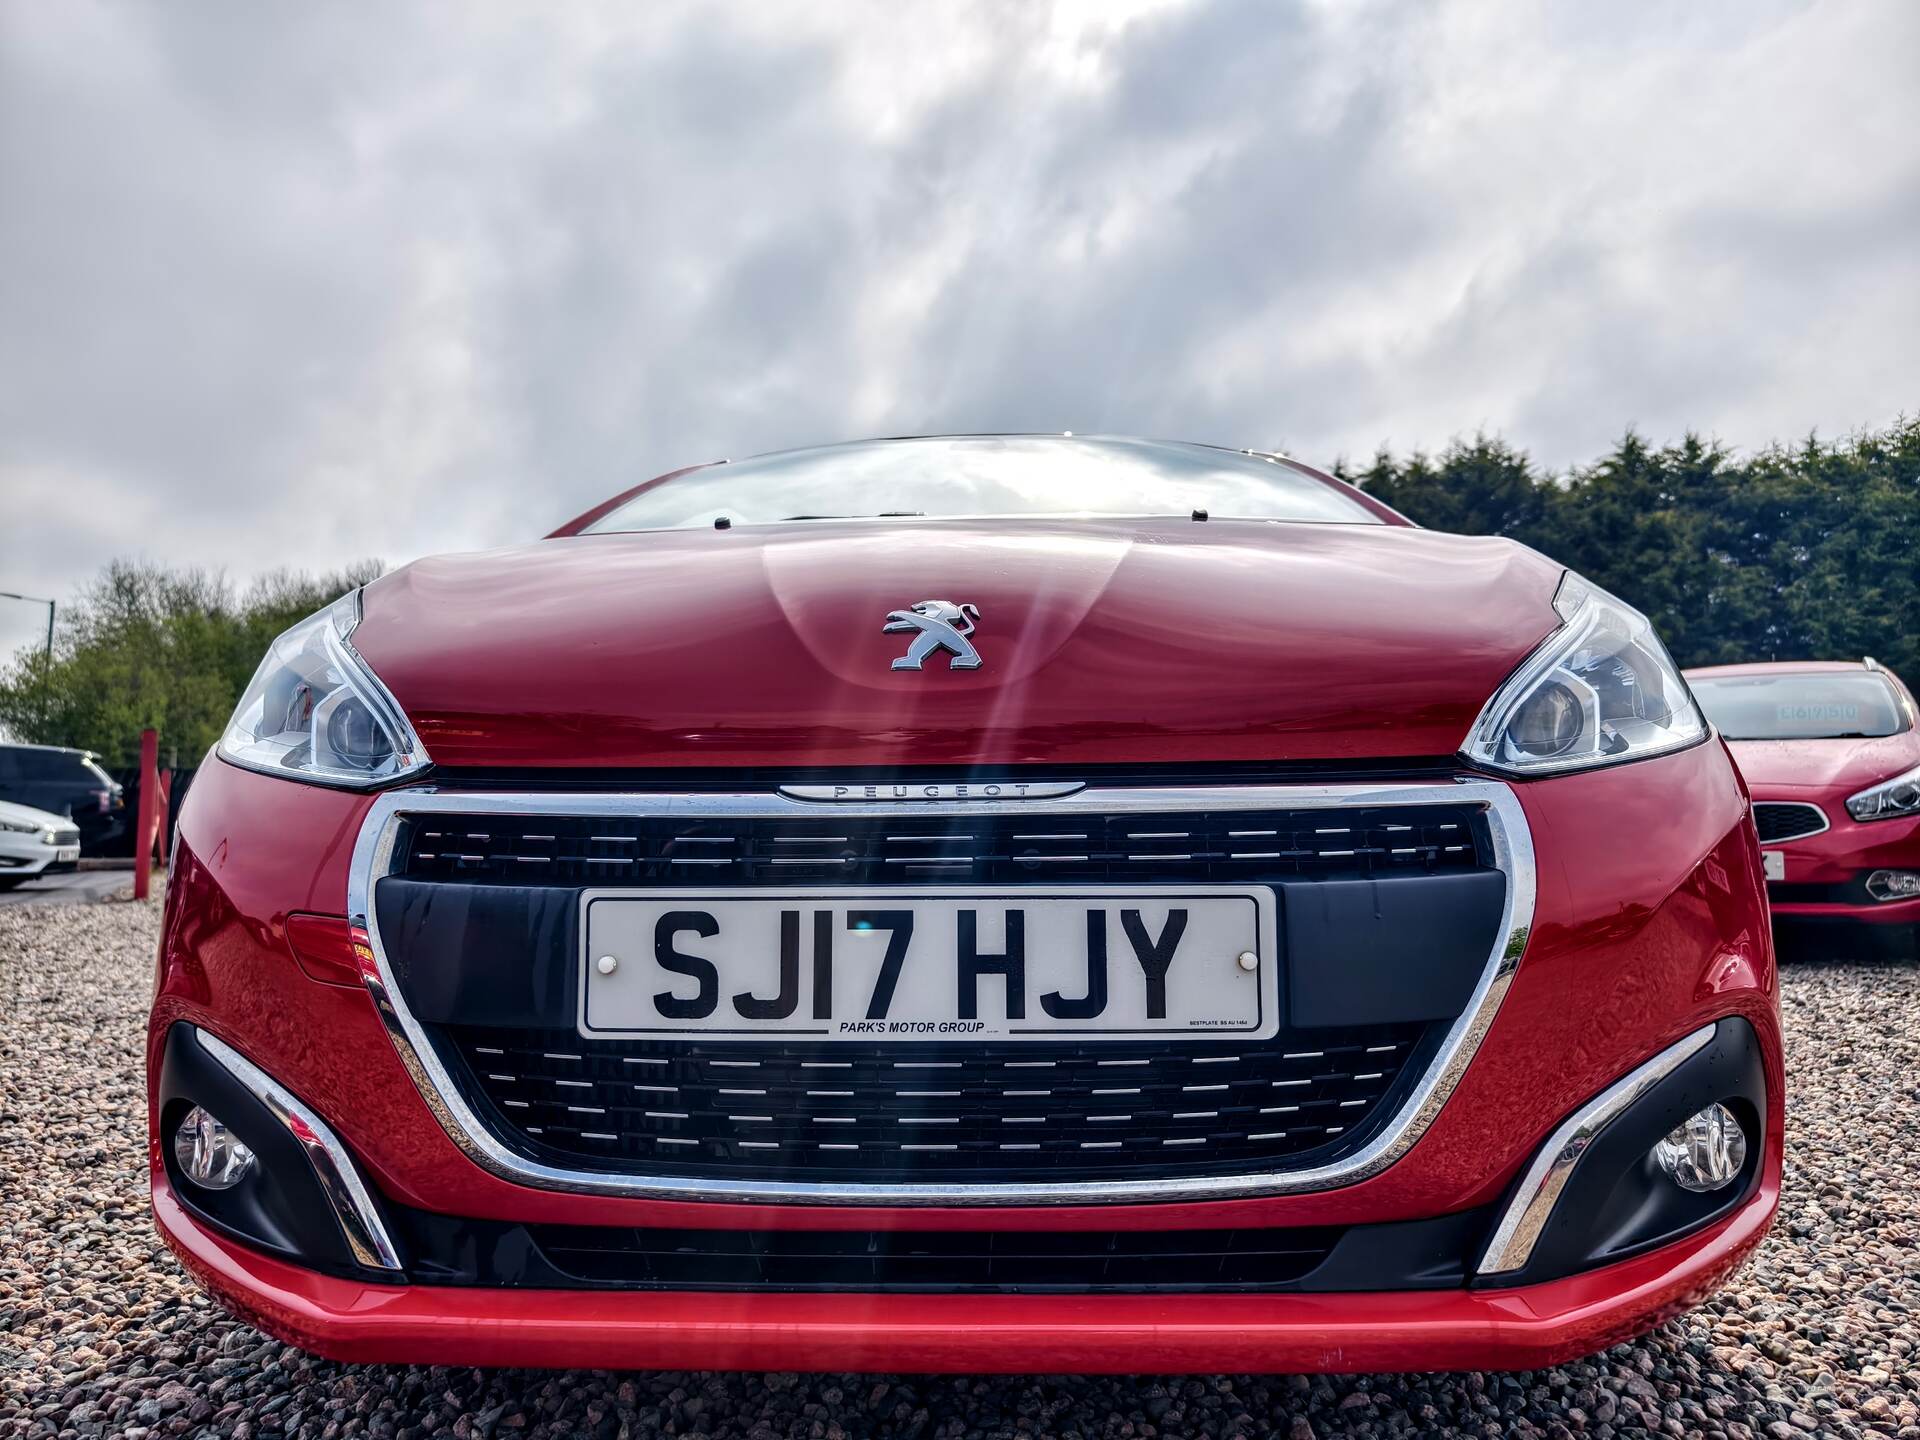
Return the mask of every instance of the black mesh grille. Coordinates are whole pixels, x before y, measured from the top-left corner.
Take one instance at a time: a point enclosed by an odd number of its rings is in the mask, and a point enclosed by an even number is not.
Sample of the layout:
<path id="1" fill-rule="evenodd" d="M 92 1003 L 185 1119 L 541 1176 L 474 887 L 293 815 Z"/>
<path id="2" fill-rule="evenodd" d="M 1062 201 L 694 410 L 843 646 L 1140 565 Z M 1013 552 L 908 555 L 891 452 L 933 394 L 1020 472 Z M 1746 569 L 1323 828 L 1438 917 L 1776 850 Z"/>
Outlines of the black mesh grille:
<path id="1" fill-rule="evenodd" d="M 549 1264 L 581 1283 L 639 1289 L 749 1290 L 968 1293 L 1200 1292 L 1264 1289 L 1295 1283 L 1324 1261 L 1343 1232 L 1329 1228 L 1152 1232 L 804 1232 L 645 1230 L 533 1225 L 528 1232 Z"/>
<path id="2" fill-rule="evenodd" d="M 1161 880 L 1178 883 L 1321 874 L 1360 875 L 1464 869 L 1483 864 L 1472 807 L 1434 806 L 1298 811 L 1170 811 L 1166 813 L 859 818 L 823 806 L 817 816 L 788 819 L 565 818 L 477 815 L 423 815 L 407 824 L 398 875 L 479 883 L 583 885 L 996 882 Z"/>
<path id="3" fill-rule="evenodd" d="M 879 1182 L 924 1178 L 1076 1180 L 1239 1169 L 1278 1162 L 1291 1166 L 1348 1149 L 1365 1137 L 1424 1051 L 1423 1025 L 1296 1031 L 1255 1043 L 1021 1043 L 1009 1045 L 703 1045 L 672 1041 L 583 1041 L 575 1032 L 447 1027 L 442 1033 L 483 1108 L 536 1159 L 600 1170 Z"/>
<path id="4" fill-rule="evenodd" d="M 1762 843 L 1777 843 L 1821 832 L 1827 828 L 1827 821 L 1822 811 L 1811 804 L 1796 802 L 1756 802 L 1753 807 L 1755 825 Z"/>
<path id="5" fill-rule="evenodd" d="M 435 1045 L 488 1128 L 530 1158 L 570 1169 L 748 1180 L 995 1183 L 1139 1179 L 1301 1168 L 1338 1159 L 1376 1134 L 1429 1063 L 1446 1027 L 1419 1023 L 1287 1030 L 1257 1044 L 1169 1037 L 1155 1042 L 1049 1041 L 970 1045 L 586 1039 L 549 1019 L 544 1029 L 456 1024 L 430 1026 Z M 543 888 L 845 884 L 1255 883 L 1472 871 L 1493 863 L 1478 806 L 1449 804 L 1276 811 L 1071 812 L 1045 806 L 1006 815 L 852 817 L 826 804 L 802 816 L 769 818 L 417 815 L 399 836 L 394 873 L 416 880 Z"/>

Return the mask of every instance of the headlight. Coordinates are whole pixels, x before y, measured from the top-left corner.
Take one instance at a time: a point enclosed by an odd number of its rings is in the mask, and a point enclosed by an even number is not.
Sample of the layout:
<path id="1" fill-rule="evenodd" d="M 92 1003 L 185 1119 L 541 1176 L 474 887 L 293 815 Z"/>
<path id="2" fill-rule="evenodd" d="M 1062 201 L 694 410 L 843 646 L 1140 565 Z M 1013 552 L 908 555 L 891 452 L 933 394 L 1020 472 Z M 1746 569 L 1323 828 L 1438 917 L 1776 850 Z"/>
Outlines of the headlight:
<path id="1" fill-rule="evenodd" d="M 22 822 L 0 819 L 0 831 L 16 833 L 32 834 L 40 830 L 38 823 Z"/>
<path id="2" fill-rule="evenodd" d="M 371 787 L 422 769 L 430 762 L 397 703 L 347 641 L 361 617 L 357 590 L 276 638 L 240 700 L 219 746 L 222 755 L 238 764 L 284 777 L 353 788 Z"/>
<path id="3" fill-rule="evenodd" d="M 1847 811 L 1857 820 L 1863 821 L 1920 814 L 1920 766 L 1848 797 L 1845 803 Z"/>
<path id="4" fill-rule="evenodd" d="M 1462 757 L 1487 768 L 1518 775 L 1560 772 L 1653 755 L 1681 748 L 1705 736 L 1705 724 L 1681 677 L 1645 615 L 1569 572 L 1561 583 L 1553 604 L 1564 622 L 1493 696 L 1474 724 Z"/>

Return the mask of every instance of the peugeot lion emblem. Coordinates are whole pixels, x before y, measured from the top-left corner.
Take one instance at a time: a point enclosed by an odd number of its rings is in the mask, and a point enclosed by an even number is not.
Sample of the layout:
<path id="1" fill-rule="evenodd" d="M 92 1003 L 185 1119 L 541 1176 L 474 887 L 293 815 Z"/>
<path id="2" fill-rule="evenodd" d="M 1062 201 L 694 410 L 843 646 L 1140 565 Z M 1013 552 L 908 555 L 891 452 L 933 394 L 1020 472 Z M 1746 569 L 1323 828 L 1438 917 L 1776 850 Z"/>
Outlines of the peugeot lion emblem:
<path id="1" fill-rule="evenodd" d="M 941 600 L 922 600 L 909 608 L 891 611 L 883 628 L 884 633 L 915 633 L 906 653 L 890 662 L 893 670 L 921 670 L 925 659 L 941 650 L 951 653 L 950 668 L 955 670 L 980 668 L 982 660 L 969 638 L 979 620 L 979 610 L 975 605 Z"/>

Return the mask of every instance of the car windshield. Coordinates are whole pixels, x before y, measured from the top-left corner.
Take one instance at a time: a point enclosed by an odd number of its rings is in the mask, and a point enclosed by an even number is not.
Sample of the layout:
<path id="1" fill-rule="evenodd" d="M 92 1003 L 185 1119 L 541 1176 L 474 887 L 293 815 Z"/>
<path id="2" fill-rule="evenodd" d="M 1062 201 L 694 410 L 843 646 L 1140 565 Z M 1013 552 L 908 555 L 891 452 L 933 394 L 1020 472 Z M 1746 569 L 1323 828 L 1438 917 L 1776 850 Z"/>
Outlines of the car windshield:
<path id="1" fill-rule="evenodd" d="M 1865 672 L 1807 673 L 1690 678 L 1690 686 L 1706 714 L 1727 740 L 1880 737 L 1902 732 L 1908 724 L 1894 689 L 1880 676 Z"/>
<path id="2" fill-rule="evenodd" d="M 885 440 L 776 453 L 697 470 L 645 490 L 585 528 L 593 532 L 709 527 L 719 520 L 739 525 L 866 517 L 983 517 L 1037 515 L 1181 515 L 1204 510 L 1209 517 L 1344 523 L 1382 523 L 1377 515 L 1340 490 L 1277 460 L 1204 446 L 1122 439 L 1018 436 Z"/>

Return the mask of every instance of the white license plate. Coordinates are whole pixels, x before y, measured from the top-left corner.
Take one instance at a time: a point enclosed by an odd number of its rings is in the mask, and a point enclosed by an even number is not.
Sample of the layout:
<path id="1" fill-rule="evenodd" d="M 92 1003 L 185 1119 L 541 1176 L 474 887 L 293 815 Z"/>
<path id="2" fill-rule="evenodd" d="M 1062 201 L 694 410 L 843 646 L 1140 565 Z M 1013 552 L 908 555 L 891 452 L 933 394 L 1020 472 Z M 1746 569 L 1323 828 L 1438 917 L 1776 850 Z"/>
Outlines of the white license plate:
<path id="1" fill-rule="evenodd" d="M 747 1041 L 781 1035 L 824 1041 L 1124 1039 L 1168 1034 L 1265 1039 L 1278 1031 L 1275 896 L 1269 887 L 1135 886 L 970 887 L 862 890 L 820 887 L 734 890 L 593 890 L 583 894 L 579 1030 L 585 1037 L 682 1035 Z"/>
<path id="2" fill-rule="evenodd" d="M 55 863 L 78 861 L 80 850 L 78 846 L 65 846 L 56 848 L 54 857 Z"/>
<path id="3" fill-rule="evenodd" d="M 1762 850 L 1764 879 L 1785 881 L 1785 853 L 1777 850 Z"/>

